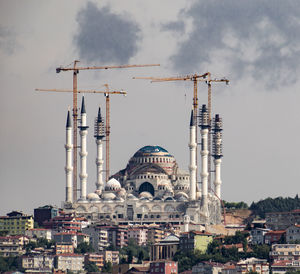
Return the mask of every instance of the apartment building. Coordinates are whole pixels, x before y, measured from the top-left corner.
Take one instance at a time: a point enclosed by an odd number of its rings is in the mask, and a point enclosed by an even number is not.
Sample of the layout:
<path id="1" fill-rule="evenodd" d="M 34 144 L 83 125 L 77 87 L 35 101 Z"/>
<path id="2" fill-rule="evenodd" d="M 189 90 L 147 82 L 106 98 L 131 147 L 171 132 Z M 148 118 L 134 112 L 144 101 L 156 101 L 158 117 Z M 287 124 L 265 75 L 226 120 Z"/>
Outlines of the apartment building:
<path id="1" fill-rule="evenodd" d="M 300 244 L 300 225 L 296 224 L 291 226 L 286 229 L 286 242 L 288 243 L 292 243 L 296 241 L 299 241 Z"/>
<path id="2" fill-rule="evenodd" d="M 146 245 L 147 241 L 147 235 L 148 229 L 144 227 L 129 227 L 127 231 L 127 238 L 130 239 L 134 239 L 137 245 L 142 246 L 142 245 Z"/>
<path id="3" fill-rule="evenodd" d="M 25 235 L 30 238 L 42 238 L 46 239 L 50 241 L 52 238 L 52 230 L 50 229 L 39 228 L 37 229 L 30 229 L 25 231 Z"/>
<path id="4" fill-rule="evenodd" d="M 299 260 L 300 262 L 300 244 L 273 244 L 270 253 L 270 257 L 274 262 L 281 261 L 288 261 Z"/>
<path id="5" fill-rule="evenodd" d="M 19 256 L 25 254 L 25 245 L 29 243 L 29 241 L 28 237 L 24 236 L 8 236 L 4 237 L 0 237 L 0 256 L 6 257 L 13 256 Z"/>
<path id="6" fill-rule="evenodd" d="M 34 223 L 33 216 L 31 215 L 24 214 L 23 212 L 17 211 L 13 211 L 9 213 L 8 212 L 7 216 L 1 216 L 0 219 L 0 231 L 4 231 L 8 232 L 9 235 L 24 235 L 26 230 L 33 229 L 34 227 Z"/>
<path id="7" fill-rule="evenodd" d="M 22 256 L 21 261 L 22 268 L 24 268 L 26 272 L 33 272 L 48 273 L 52 273 L 52 270 L 54 266 L 54 255 L 50 255 L 44 254 L 45 255 L 40 255 Z"/>
<path id="8" fill-rule="evenodd" d="M 213 235 L 209 233 L 197 231 L 192 231 L 188 232 L 185 232 L 181 233 L 180 237 L 180 241 L 179 245 L 181 250 L 188 251 L 201 250 L 199 251 L 205 252 L 209 243 L 213 241 Z"/>
<path id="9" fill-rule="evenodd" d="M 70 271 L 79 272 L 84 270 L 84 255 L 74 254 L 59 254 L 61 255 L 57 255 L 55 259 L 55 265 L 54 267 L 59 270 L 65 271 L 69 270 Z"/>

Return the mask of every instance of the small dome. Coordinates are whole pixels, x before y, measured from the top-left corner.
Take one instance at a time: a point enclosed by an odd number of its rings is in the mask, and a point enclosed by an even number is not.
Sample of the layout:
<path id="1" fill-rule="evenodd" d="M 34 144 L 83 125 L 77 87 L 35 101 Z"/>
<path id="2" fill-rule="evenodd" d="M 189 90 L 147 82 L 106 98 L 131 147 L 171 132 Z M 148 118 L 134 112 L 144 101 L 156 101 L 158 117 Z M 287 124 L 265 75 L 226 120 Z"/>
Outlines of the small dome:
<path id="1" fill-rule="evenodd" d="M 93 201 L 97 201 L 101 199 L 99 197 L 98 194 L 94 193 L 90 193 L 87 195 L 87 199 Z"/>
<path id="2" fill-rule="evenodd" d="M 139 198 L 143 198 L 152 199 L 153 198 L 152 194 L 146 191 L 143 191 L 145 192 L 141 192 L 139 195 Z"/>
<path id="3" fill-rule="evenodd" d="M 104 192 L 102 196 L 104 200 L 112 200 L 116 198 L 116 195 L 114 193 L 106 192 L 105 194 Z"/>
<path id="4" fill-rule="evenodd" d="M 133 194 L 128 194 L 127 197 L 128 200 L 137 200 L 137 196 L 136 198 Z"/>
<path id="5" fill-rule="evenodd" d="M 117 196 L 115 199 L 115 201 L 118 201 L 123 202 L 125 200 L 122 198 Z"/>
<path id="6" fill-rule="evenodd" d="M 173 197 L 168 196 L 168 197 L 163 200 L 165 201 L 175 201 Z"/>
<path id="7" fill-rule="evenodd" d="M 172 187 L 169 181 L 165 180 L 161 180 L 163 181 L 158 182 L 157 187 L 158 185 L 158 190 L 172 190 Z"/>
<path id="8" fill-rule="evenodd" d="M 126 195 L 126 190 L 123 188 L 122 188 L 118 191 L 117 192 L 117 196 L 120 197 L 124 198 Z"/>
<path id="9" fill-rule="evenodd" d="M 181 197 L 183 197 L 187 199 L 190 197 L 184 192 L 179 192 L 175 194 L 175 198 L 176 200 L 180 198 Z"/>
<path id="10" fill-rule="evenodd" d="M 121 189 L 121 184 L 115 179 L 113 178 L 109 180 L 106 184 L 105 189 L 108 190 L 116 191 Z"/>

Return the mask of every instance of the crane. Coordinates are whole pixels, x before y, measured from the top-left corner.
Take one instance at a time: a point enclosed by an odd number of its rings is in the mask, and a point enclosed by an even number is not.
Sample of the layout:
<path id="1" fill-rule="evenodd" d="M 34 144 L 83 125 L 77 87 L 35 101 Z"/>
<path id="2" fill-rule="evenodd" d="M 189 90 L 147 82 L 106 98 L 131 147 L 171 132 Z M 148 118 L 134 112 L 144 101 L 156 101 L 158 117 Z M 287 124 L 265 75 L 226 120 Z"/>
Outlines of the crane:
<path id="1" fill-rule="evenodd" d="M 147 67 L 156 66 L 160 66 L 160 64 L 154 64 L 134 65 L 130 65 L 108 66 L 94 66 L 80 67 L 76 65 L 80 62 L 79 60 L 75 60 L 73 64 L 73 66 L 67 66 L 65 67 L 61 66 L 56 68 L 56 73 L 59 73 L 63 71 L 73 71 L 73 126 L 74 124 L 73 133 L 73 146 L 74 144 L 73 156 L 73 201 L 77 201 L 77 119 L 78 115 L 77 100 L 77 76 L 80 70 L 94 70 L 103 69 L 108 70 L 106 69 L 128 68 Z"/>
<path id="2" fill-rule="evenodd" d="M 110 144 L 110 137 L 109 139 L 110 133 L 110 94 L 121 94 L 125 95 L 128 93 L 125 91 L 110 91 L 108 85 L 108 84 L 103 85 L 106 87 L 106 91 L 92 90 L 77 90 L 77 93 L 103 93 L 106 99 L 106 181 L 108 181 L 109 177 L 109 172 L 110 164 L 109 166 L 110 158 L 109 152 Z M 73 90 L 65 89 L 35 89 L 36 91 L 49 92 L 73 92 Z M 73 129 L 76 133 L 77 135 L 77 130 L 74 125 L 74 127 L 76 131 Z M 77 188 L 76 190 L 76 195 L 77 193 Z M 73 189 L 73 193 L 74 195 L 74 191 Z"/>
<path id="3" fill-rule="evenodd" d="M 163 78 L 153 77 L 133 77 L 133 79 L 142 79 L 151 80 L 151 82 L 177 81 L 193 81 L 194 86 L 193 93 L 193 104 L 194 118 L 194 122 L 198 125 L 197 121 L 198 97 L 197 90 L 198 82 L 205 82 L 208 86 L 208 104 L 209 122 L 211 126 L 211 114 L 212 110 L 211 97 L 211 84 L 214 82 L 225 82 L 227 85 L 229 82 L 229 80 L 225 78 L 219 79 L 211 79 L 211 75 L 210 71 L 205 73 L 200 75 L 198 74 L 170 77 Z M 211 169 L 211 160 L 209 156 L 208 158 L 209 176 L 209 186 L 211 186 L 211 175 L 210 177 Z M 209 154 L 211 155 L 211 134 L 209 134 L 208 145 Z M 196 133 L 196 143 L 198 144 L 197 134 L 197 130 Z M 196 155 L 196 162 L 198 161 Z"/>

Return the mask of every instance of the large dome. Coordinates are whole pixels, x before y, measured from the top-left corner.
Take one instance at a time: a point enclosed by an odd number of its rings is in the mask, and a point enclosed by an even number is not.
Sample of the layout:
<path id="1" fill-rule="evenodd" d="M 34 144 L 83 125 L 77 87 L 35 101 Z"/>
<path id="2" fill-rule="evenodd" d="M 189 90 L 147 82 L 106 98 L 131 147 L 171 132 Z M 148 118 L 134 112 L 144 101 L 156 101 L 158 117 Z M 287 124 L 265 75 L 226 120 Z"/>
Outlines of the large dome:
<path id="1" fill-rule="evenodd" d="M 172 157 L 167 150 L 159 146 L 152 146 L 148 145 L 143 147 L 136 152 L 133 157 L 158 156 Z"/>

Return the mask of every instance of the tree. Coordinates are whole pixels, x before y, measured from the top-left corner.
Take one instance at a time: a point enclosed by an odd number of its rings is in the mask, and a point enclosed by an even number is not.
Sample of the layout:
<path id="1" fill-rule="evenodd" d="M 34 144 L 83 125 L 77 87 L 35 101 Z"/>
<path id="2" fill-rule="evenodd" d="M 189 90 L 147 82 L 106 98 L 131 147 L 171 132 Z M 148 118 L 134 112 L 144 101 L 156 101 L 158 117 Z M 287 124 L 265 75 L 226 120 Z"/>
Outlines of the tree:
<path id="1" fill-rule="evenodd" d="M 112 273 L 112 264 L 109 260 L 109 262 L 105 262 L 103 268 L 102 267 L 102 272 Z"/>
<path id="2" fill-rule="evenodd" d="M 94 252 L 94 249 L 91 244 L 85 243 L 87 242 L 83 242 L 79 244 L 78 244 L 74 251 L 76 253 L 82 254 Z"/>
<path id="3" fill-rule="evenodd" d="M 85 262 L 84 268 L 88 273 L 91 272 L 100 272 L 100 271 L 97 265 L 93 262 L 87 262 L 86 264 Z"/>

